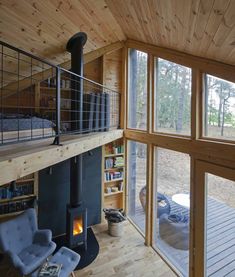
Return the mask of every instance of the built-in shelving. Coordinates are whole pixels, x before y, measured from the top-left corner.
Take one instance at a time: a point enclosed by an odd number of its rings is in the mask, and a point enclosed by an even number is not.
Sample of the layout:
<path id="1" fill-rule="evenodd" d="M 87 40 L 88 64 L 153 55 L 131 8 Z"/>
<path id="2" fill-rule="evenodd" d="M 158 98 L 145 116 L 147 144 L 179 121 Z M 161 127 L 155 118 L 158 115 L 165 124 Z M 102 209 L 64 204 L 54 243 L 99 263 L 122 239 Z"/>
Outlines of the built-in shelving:
<path id="1" fill-rule="evenodd" d="M 33 173 L 20 179 L 16 180 L 14 186 L 8 183 L 0 187 L 0 218 L 2 219 L 10 217 L 19 214 L 27 208 L 36 207 L 36 203 L 38 191 L 38 180 L 37 173 Z"/>
<path id="2" fill-rule="evenodd" d="M 117 179 L 110 180 L 108 181 L 104 181 L 104 183 L 111 183 L 116 182 L 123 181 L 123 178 L 119 178 Z"/>
<path id="3" fill-rule="evenodd" d="M 107 197 L 119 194 L 122 194 L 124 192 L 122 191 L 116 191 L 118 192 L 104 193 L 104 197 Z"/>
<path id="4" fill-rule="evenodd" d="M 104 156 L 105 158 L 112 157 L 120 156 L 124 156 L 124 153 L 119 153 L 115 154 L 105 154 Z"/>
<path id="5" fill-rule="evenodd" d="M 110 171 L 119 170 L 124 168 L 124 166 L 119 166 L 121 167 L 115 167 L 104 169 L 104 171 Z"/>
<path id="6" fill-rule="evenodd" d="M 117 140 L 107 144 L 103 146 L 103 155 L 102 159 L 103 169 L 103 176 L 102 180 L 103 188 L 103 207 L 108 208 L 124 208 L 124 202 L 125 180 L 125 154 L 124 147 L 123 138 Z"/>

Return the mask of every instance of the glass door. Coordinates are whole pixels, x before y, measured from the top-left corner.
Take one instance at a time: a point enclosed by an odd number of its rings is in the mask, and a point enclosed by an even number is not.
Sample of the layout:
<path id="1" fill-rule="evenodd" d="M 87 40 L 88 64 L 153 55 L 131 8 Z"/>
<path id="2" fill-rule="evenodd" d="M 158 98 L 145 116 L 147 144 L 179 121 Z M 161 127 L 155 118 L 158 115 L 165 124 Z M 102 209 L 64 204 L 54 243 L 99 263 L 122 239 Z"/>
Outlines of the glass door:
<path id="1" fill-rule="evenodd" d="M 190 214 L 190 158 L 188 154 L 178 152 L 157 147 L 154 152 L 155 193 L 154 202 L 155 206 L 154 221 L 155 221 L 153 235 L 155 249 L 163 255 L 183 276 L 188 276 L 189 262 L 189 256 Z"/>
<path id="2" fill-rule="evenodd" d="M 196 239 L 195 244 L 196 248 L 195 255 L 195 271 L 202 276 L 218 277 L 229 276 L 235 276 L 235 170 L 202 162 L 197 162 L 197 181 L 199 188 L 196 194 L 196 206 L 200 208 L 195 213 L 199 215 L 195 219 L 195 226 L 197 226 L 195 235 Z M 196 265 L 202 264 L 200 273 L 198 270 L 200 270 Z"/>
<path id="3" fill-rule="evenodd" d="M 128 216 L 139 229 L 145 235 L 146 215 L 146 190 L 147 180 L 146 176 L 147 156 L 147 146 L 146 144 L 133 141 L 128 141 L 127 147 L 128 153 L 128 173 L 127 177 L 128 179 L 127 185 L 128 191 Z"/>

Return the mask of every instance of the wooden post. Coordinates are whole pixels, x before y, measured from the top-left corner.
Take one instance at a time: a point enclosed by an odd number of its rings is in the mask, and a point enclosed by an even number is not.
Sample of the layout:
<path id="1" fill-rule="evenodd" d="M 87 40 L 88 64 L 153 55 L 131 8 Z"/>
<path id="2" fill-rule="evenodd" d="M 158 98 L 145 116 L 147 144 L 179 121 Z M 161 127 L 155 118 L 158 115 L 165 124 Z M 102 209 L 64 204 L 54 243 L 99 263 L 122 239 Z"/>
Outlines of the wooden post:
<path id="1" fill-rule="evenodd" d="M 128 50 L 125 46 L 122 50 L 122 88 L 120 98 L 121 96 L 120 102 L 121 100 L 120 119 L 120 128 L 122 129 L 126 129 L 126 117 L 127 119 L 126 112 L 126 107 L 127 89 L 127 64 L 128 54 Z"/>
<path id="2" fill-rule="evenodd" d="M 153 76 L 153 69 L 154 59 L 153 55 L 149 54 L 148 53 L 147 68 L 147 131 L 148 133 L 152 133 L 153 129 L 152 130 L 153 114 L 153 107 L 152 103 L 154 98 L 153 97 L 152 90 L 153 92 L 153 82 L 152 84 Z"/>
<path id="3" fill-rule="evenodd" d="M 201 137 L 202 137 L 202 131 L 203 111 L 203 105 L 202 100 L 203 96 L 202 77 L 200 70 L 192 68 L 192 89 L 191 110 L 191 135 L 193 139 L 197 139 Z"/>
<path id="4" fill-rule="evenodd" d="M 146 246 L 150 246 L 152 242 L 152 238 L 153 218 L 152 214 L 153 206 L 152 198 L 153 190 L 153 146 L 152 144 L 148 144 L 147 147 L 147 159 L 146 178 L 147 178 L 146 183 L 147 183 L 146 190 L 146 223 L 145 242 Z"/>
<path id="5" fill-rule="evenodd" d="M 196 161 L 191 155 L 190 172 L 190 224 L 189 228 L 190 233 L 189 238 L 189 276 L 194 276 L 194 266 L 195 250 L 194 252 L 195 246 L 195 221 L 194 219 L 195 215 L 195 197 L 196 177 L 196 170 L 195 165 Z"/>

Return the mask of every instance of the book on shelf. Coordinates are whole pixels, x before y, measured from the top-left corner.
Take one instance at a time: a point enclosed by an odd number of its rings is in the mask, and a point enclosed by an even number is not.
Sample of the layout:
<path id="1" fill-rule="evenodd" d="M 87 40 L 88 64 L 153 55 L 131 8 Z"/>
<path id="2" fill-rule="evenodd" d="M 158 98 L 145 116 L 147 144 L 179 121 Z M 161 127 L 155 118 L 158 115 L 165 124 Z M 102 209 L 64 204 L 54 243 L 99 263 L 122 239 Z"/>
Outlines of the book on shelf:
<path id="1" fill-rule="evenodd" d="M 124 152 L 124 148 L 123 145 L 118 145 L 120 146 L 114 146 L 113 149 L 113 153 L 116 154 L 120 154 Z"/>
<path id="2" fill-rule="evenodd" d="M 122 154 L 124 151 L 124 146 L 122 145 L 118 145 L 109 144 L 105 145 L 105 153 L 106 155 L 115 154 Z"/>
<path id="3" fill-rule="evenodd" d="M 61 264 L 51 263 L 52 262 L 48 262 L 46 263 L 42 266 L 42 267 L 39 272 L 38 277 L 46 277 L 44 276 L 53 277 L 59 277 L 62 266 Z"/>
<path id="4" fill-rule="evenodd" d="M 114 167 L 114 162 L 113 158 L 109 158 L 105 160 L 105 169 L 109 169 Z"/>
<path id="5" fill-rule="evenodd" d="M 123 191 L 123 183 L 122 181 L 119 185 L 119 191 Z"/>
<path id="6" fill-rule="evenodd" d="M 27 199 L 23 199 L 15 201 L 12 201 L 12 202 L 9 200 L 11 202 L 5 203 L 0 204 L 0 215 L 2 215 L 10 213 L 19 212 L 29 208 L 34 208 L 36 204 L 36 196 L 32 196 L 34 197 Z"/>
<path id="7" fill-rule="evenodd" d="M 123 177 L 123 172 L 121 171 L 115 171 L 113 172 L 106 172 L 104 173 L 104 177 L 105 181 L 110 181 L 118 179 L 122 179 Z"/>
<path id="8" fill-rule="evenodd" d="M 12 199 L 10 198 L 26 195 L 33 194 L 34 190 L 34 185 L 29 183 L 30 184 L 17 184 L 17 186 L 15 190 L 13 191 L 10 190 L 9 185 L 8 187 L 4 187 L 0 188 L 0 199 Z"/>
<path id="9" fill-rule="evenodd" d="M 122 191 L 121 189 L 120 191 L 120 186 L 116 186 L 110 187 L 107 186 L 105 189 L 105 193 L 108 194 L 116 193 L 117 192 Z"/>
<path id="10" fill-rule="evenodd" d="M 115 158 L 114 167 L 120 167 L 124 166 L 124 158 L 122 157 L 117 157 Z"/>
<path id="11" fill-rule="evenodd" d="M 111 192 L 111 187 L 106 187 L 105 189 L 105 193 L 110 194 Z"/>

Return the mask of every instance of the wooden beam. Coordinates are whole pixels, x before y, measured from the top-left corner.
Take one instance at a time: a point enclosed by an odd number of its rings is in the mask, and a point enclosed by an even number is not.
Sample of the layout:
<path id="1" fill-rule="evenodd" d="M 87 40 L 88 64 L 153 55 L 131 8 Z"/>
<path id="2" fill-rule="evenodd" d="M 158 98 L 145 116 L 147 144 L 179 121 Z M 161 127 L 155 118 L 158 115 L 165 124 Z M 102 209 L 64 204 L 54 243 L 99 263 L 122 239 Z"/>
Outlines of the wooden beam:
<path id="1" fill-rule="evenodd" d="M 194 156 L 194 158 L 211 162 L 215 164 L 221 164 L 227 166 L 231 168 L 235 168 L 235 149 L 234 144 L 230 143 L 223 143 L 208 140 L 204 139 L 193 140 L 188 137 L 183 137 L 166 135 L 154 133 L 150 134 L 132 130 L 125 130 L 124 133 L 126 139 L 137 141 L 144 143 L 151 143 L 154 145 L 172 150 L 190 154 Z"/>
<path id="2" fill-rule="evenodd" d="M 62 146 L 50 145 L 51 141 L 43 141 L 39 143 L 32 143 L 31 146 L 26 143 L 18 144 L 16 147 L 2 146 L 0 150 L 0 185 L 7 183 L 43 169 L 90 150 L 108 143 L 115 140 L 123 137 L 123 130 L 122 129 L 94 134 L 90 134 L 81 136 L 70 136 L 62 137 Z"/>
<path id="3" fill-rule="evenodd" d="M 178 51 L 149 44 L 133 40 L 127 40 L 125 45 L 129 48 L 132 48 L 149 53 L 153 54 L 154 56 L 169 60 L 183 65 L 201 70 L 203 72 L 211 74 L 220 78 L 223 78 L 231 82 L 235 82 L 235 73 L 234 75 L 235 66 L 200 57 Z"/>
<path id="4" fill-rule="evenodd" d="M 124 43 L 119 41 L 117 42 L 103 47 L 85 54 L 84 55 L 84 64 L 88 63 L 104 55 L 120 49 L 124 47 Z M 70 69 L 71 62 L 70 60 L 61 64 L 60 63 L 60 67 L 67 69 Z"/>
<path id="5" fill-rule="evenodd" d="M 16 93 L 19 88 L 20 92 L 21 90 L 25 89 L 30 86 L 37 83 L 52 77 L 55 76 L 55 69 L 50 68 L 40 72 L 34 74 L 34 75 L 28 77 L 16 82 L 11 83 L 2 88 L 2 96 L 4 97 L 8 97 Z M 86 64 L 104 55 L 105 54 L 118 50 L 125 46 L 123 42 L 117 42 L 106 46 L 105 46 L 99 49 L 92 51 L 88 53 L 84 54 L 84 64 Z M 58 65 L 62 68 L 66 69 L 70 69 L 71 64 L 70 60 Z"/>

